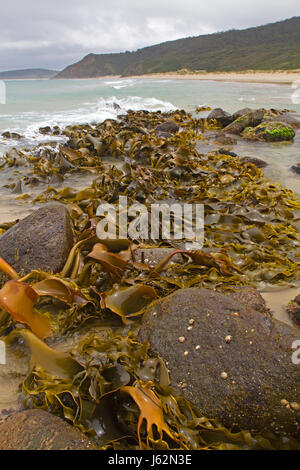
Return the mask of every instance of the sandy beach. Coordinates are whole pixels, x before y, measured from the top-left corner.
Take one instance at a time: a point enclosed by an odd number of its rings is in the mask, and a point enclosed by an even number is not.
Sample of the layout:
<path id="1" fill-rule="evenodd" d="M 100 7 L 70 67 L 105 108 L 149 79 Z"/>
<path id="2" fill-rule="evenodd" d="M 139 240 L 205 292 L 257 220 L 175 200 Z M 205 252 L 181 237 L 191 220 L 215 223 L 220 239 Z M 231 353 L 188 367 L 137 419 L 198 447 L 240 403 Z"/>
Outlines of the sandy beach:
<path id="1" fill-rule="evenodd" d="M 126 77 L 127 78 L 159 79 L 202 80 L 227 81 L 234 82 L 262 83 L 266 83 L 290 85 L 294 82 L 300 80 L 300 70 L 294 70 L 290 71 L 256 71 L 234 72 L 214 72 L 208 73 L 204 72 L 196 73 L 182 73 L 178 72 L 174 73 L 164 73 L 150 74 Z"/>

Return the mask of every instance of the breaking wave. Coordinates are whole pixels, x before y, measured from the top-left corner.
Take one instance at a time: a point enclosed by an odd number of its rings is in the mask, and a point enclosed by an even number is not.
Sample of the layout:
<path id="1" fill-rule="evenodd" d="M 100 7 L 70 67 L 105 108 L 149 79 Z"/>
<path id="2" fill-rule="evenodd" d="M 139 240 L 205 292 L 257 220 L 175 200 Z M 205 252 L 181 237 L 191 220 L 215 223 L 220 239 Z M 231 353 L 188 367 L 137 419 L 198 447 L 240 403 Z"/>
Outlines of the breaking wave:
<path id="1" fill-rule="evenodd" d="M 108 119 L 117 119 L 118 115 L 126 113 L 130 109 L 134 111 L 143 110 L 168 112 L 177 109 L 172 103 L 151 97 L 147 98 L 138 96 L 131 96 L 120 98 L 113 96 L 108 98 L 101 98 L 94 102 L 87 102 L 83 104 L 78 108 L 67 110 L 62 112 L 50 113 L 26 113 L 11 117 L 11 123 L 15 120 L 24 122 L 24 128 L 12 126 L 13 128 L 8 130 L 20 133 L 25 137 L 27 145 L 36 145 L 40 143 L 63 139 L 65 137 L 42 135 L 39 132 L 39 128 L 49 126 L 51 127 L 56 126 L 63 128 L 69 125 L 91 123 L 100 123 Z M 3 140 L 0 135 L 0 143 L 5 144 L 10 147 L 24 145 L 24 140 L 19 141 L 11 140 Z"/>

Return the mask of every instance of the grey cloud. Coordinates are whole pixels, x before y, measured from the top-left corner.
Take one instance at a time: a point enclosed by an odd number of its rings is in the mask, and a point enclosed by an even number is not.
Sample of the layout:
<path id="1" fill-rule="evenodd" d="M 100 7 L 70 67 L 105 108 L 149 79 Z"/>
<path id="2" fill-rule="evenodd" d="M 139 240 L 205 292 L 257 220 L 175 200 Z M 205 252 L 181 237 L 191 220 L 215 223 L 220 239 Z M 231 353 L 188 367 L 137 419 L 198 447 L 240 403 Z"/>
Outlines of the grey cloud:
<path id="1" fill-rule="evenodd" d="M 284 19 L 299 14 L 298 0 L 288 0 L 281 2 L 254 0 L 212 0 L 208 1 L 194 0 L 153 0 L 149 2 L 142 0 L 54 0 L 50 2 L 31 0 L 10 0 L 1 11 L 0 48 L 0 70 L 31 67 L 40 67 L 60 69 L 80 59 L 89 52 L 101 53 L 131 50 L 169 40 L 235 28 L 241 29 Z"/>

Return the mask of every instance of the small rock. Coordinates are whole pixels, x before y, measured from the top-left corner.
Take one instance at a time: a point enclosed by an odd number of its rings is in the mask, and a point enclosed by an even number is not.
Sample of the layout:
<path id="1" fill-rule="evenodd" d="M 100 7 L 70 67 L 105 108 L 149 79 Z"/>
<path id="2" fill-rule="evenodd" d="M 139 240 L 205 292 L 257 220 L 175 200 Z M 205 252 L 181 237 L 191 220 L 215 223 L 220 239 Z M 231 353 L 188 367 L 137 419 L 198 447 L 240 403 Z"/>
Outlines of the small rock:
<path id="1" fill-rule="evenodd" d="M 268 163 L 263 160 L 256 157 L 252 157 L 246 156 L 239 159 L 244 163 L 250 163 L 254 164 L 257 168 L 264 168 L 269 165 L 268 164 Z"/>
<path id="2" fill-rule="evenodd" d="M 294 165 L 290 168 L 292 172 L 294 172 L 296 174 L 300 174 L 300 163 L 299 163 L 295 165 Z"/>
<path id="3" fill-rule="evenodd" d="M 231 136 L 226 135 L 224 134 L 220 134 L 215 137 L 215 143 L 227 146 L 237 145 L 237 139 Z"/>
<path id="4" fill-rule="evenodd" d="M 228 150 L 221 148 L 222 149 L 218 149 L 217 153 L 220 154 L 228 155 L 233 157 L 237 157 L 238 155 L 234 152 L 232 152 Z"/>
<path id="5" fill-rule="evenodd" d="M 39 133 L 45 135 L 50 135 L 52 134 L 52 130 L 50 126 L 47 126 L 39 128 Z"/>
<path id="6" fill-rule="evenodd" d="M 140 263 L 144 263 L 149 265 L 152 269 L 154 267 L 167 256 L 175 250 L 172 248 L 139 248 L 134 251 L 134 256 L 136 261 Z M 176 254 L 170 259 L 169 263 L 175 262 L 176 263 L 183 263 L 183 259 L 180 254 Z"/>
<path id="7" fill-rule="evenodd" d="M 175 121 L 171 120 L 169 121 L 167 121 L 158 125 L 155 130 L 157 132 L 164 132 L 173 134 L 179 131 L 179 126 Z"/>

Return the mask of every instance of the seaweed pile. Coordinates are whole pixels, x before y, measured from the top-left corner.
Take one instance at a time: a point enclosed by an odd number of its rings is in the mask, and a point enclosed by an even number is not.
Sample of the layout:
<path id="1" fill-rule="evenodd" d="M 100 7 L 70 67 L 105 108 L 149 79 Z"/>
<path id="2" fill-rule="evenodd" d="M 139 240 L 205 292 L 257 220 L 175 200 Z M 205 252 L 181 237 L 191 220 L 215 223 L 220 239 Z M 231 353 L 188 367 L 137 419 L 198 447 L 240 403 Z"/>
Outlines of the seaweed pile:
<path id="1" fill-rule="evenodd" d="M 70 126 L 61 132 L 66 138 L 66 143 L 27 150 L 12 150 L 6 155 L 3 167 L 21 168 L 19 186 L 48 182 L 49 186 L 33 202 L 40 204 L 54 200 L 66 205 L 73 220 L 76 242 L 62 271 L 55 275 L 36 270 L 22 277 L 0 259 L 0 269 L 12 279 L 3 284 L 0 293 L 0 336 L 10 344 L 23 339 L 31 350 L 31 371 L 22 384 L 24 402 L 28 408 L 41 408 L 63 417 L 94 438 L 101 448 L 128 449 L 270 449 L 298 448 L 298 444 L 291 439 L 278 437 L 273 434 L 254 436 L 248 431 L 233 433 L 215 421 L 202 416 L 201 412 L 171 389 L 167 369 L 162 358 L 149 356 L 148 344 L 139 344 L 136 339 L 140 318 L 151 303 L 181 288 L 204 287 L 227 291 L 237 286 L 251 285 L 259 289 L 290 285 L 299 281 L 299 234 L 298 230 L 300 204 L 291 191 L 267 180 L 259 169 L 228 152 L 201 153 L 199 144 L 221 128 L 216 121 L 198 118 L 182 110 L 170 113 L 138 111 L 126 114 L 100 124 Z M 104 202 L 117 205 L 119 196 L 126 196 L 129 204 L 142 203 L 150 210 L 151 204 L 161 202 L 197 203 L 205 205 L 205 242 L 202 251 L 187 252 L 181 240 L 99 240 L 96 235 L 97 207 Z M 55 181 L 67 178 L 70 173 L 88 171 L 97 175 L 91 185 L 83 190 L 67 187 L 61 190 L 55 188 Z M 155 267 L 137 256 L 139 248 L 170 248 L 170 253 Z M 28 201 L 32 198 L 26 194 L 18 197 Z M 0 228 L 4 232 L 9 226 L 4 224 Z"/>

